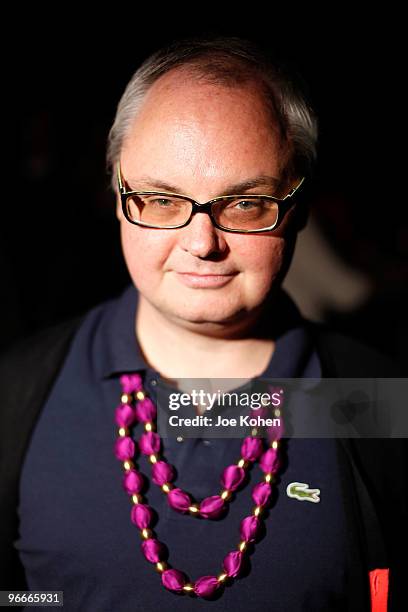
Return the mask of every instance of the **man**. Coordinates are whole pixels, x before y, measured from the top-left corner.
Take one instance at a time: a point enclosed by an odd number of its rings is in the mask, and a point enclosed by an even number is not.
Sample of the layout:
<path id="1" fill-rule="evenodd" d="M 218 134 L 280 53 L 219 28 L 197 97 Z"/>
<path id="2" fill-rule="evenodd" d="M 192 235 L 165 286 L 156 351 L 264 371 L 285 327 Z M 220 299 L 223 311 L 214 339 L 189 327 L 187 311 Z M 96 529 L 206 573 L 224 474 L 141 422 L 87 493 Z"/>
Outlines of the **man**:
<path id="1" fill-rule="evenodd" d="M 123 251 L 132 282 L 120 297 L 96 307 L 84 317 L 49 331 L 4 358 L 1 373 L 5 388 L 1 491 L 4 520 L 5 577 L 2 589 L 63 590 L 65 609 L 118 610 L 195 609 L 368 610 L 370 595 L 369 571 L 376 582 L 373 597 L 385 596 L 388 563 L 375 502 L 367 492 L 349 449 L 332 440 L 290 440 L 282 452 L 281 473 L 277 478 L 273 503 L 264 518 L 265 534 L 257 534 L 255 545 L 237 545 L 240 521 L 253 509 L 252 488 L 261 473 L 253 470 L 250 484 L 238 491 L 219 520 L 209 521 L 193 516 L 201 506 L 186 507 L 187 516 L 174 512 L 170 478 L 163 491 L 154 486 L 145 452 L 137 462 L 148 483 L 141 493 L 132 480 L 132 519 L 141 529 L 144 548 L 142 556 L 121 483 L 122 473 L 112 451 L 115 439 L 114 414 L 123 390 L 121 410 L 131 402 L 128 375 L 140 374 L 144 392 L 155 402 L 160 385 L 176 391 L 178 379 L 306 377 L 389 375 L 388 364 L 364 349 L 321 333 L 306 323 L 280 287 L 291 260 L 298 231 L 305 219 L 297 194 L 308 177 L 315 154 L 316 128 L 314 116 L 296 86 L 249 44 L 236 38 L 180 42 L 151 56 L 133 76 L 121 100 L 110 136 L 108 158 L 112 168 Z M 188 439 L 162 439 L 162 452 L 177 471 L 177 485 L 201 500 L 220 490 L 219 473 L 239 459 L 242 440 Z M 285 492 L 302 483 L 322 493 L 311 504 Z M 230 549 L 240 551 L 241 572 L 227 571 L 221 562 Z M 127 479 L 136 478 L 132 456 L 115 446 Z M 156 536 L 168 546 L 168 560 L 155 549 Z M 131 430 L 120 421 L 119 435 L 130 444 Z M 345 365 L 338 355 L 352 346 L 353 355 Z M 146 453 L 154 466 L 161 454 L 153 449 Z M 147 504 L 156 510 L 156 523 L 152 524 Z M 143 556 L 157 567 L 158 576 Z M 223 500 L 235 489 L 231 484 Z"/>

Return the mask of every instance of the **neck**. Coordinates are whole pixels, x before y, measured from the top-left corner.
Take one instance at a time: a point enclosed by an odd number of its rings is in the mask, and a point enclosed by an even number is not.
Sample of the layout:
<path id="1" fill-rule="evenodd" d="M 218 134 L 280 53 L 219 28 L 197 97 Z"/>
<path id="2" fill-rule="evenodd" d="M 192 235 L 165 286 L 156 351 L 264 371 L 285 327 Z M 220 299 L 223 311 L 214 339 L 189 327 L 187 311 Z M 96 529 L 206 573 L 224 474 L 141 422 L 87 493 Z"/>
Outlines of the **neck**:
<path id="1" fill-rule="evenodd" d="M 165 378 L 172 380 L 182 378 L 238 378 L 249 379 L 261 374 L 267 366 L 274 351 L 275 342 L 262 328 L 263 309 L 246 318 L 245 326 L 235 324 L 221 330 L 205 330 L 201 324 L 198 328 L 184 326 L 166 317 L 139 294 L 139 300 L 136 318 L 136 332 L 142 352 L 147 363 Z"/>

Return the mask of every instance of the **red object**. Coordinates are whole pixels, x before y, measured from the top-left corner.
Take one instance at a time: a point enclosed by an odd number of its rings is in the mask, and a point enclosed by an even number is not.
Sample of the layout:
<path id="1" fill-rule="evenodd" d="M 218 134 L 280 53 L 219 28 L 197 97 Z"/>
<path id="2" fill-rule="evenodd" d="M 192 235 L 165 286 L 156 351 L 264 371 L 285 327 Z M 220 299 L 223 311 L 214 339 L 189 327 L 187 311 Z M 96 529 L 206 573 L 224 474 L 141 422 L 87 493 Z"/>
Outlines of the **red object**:
<path id="1" fill-rule="evenodd" d="M 387 612 L 388 589 L 389 579 L 389 571 L 388 567 L 383 569 L 376 569 L 369 572 L 371 603 L 371 612 Z"/>

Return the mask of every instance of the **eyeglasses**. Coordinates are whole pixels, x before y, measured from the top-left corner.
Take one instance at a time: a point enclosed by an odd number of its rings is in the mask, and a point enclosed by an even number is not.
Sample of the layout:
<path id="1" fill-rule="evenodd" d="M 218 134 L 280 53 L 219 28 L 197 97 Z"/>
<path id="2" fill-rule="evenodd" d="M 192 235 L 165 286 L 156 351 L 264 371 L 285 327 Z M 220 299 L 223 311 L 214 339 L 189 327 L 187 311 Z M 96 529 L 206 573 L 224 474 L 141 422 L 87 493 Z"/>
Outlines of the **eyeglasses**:
<path id="1" fill-rule="evenodd" d="M 304 176 L 299 182 L 284 198 L 279 198 L 269 195 L 260 195 L 256 194 L 219 196 L 205 203 L 200 203 L 186 196 L 174 193 L 150 191 L 126 191 L 119 162 L 117 168 L 118 185 L 124 217 L 131 223 L 141 226 L 160 229 L 175 229 L 187 226 L 196 212 L 204 212 L 208 214 L 214 226 L 221 230 L 229 232 L 250 233 L 265 232 L 276 228 L 293 204 L 293 197 L 304 181 Z"/>

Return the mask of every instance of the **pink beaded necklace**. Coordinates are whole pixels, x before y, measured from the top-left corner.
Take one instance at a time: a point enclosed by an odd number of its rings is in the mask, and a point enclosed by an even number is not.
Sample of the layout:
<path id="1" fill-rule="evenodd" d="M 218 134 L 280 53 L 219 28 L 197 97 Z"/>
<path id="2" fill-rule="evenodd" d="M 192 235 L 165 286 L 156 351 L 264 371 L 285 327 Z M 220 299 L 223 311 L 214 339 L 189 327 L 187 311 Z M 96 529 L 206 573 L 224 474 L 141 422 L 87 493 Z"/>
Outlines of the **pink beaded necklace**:
<path id="1" fill-rule="evenodd" d="M 255 541 L 260 529 L 263 511 L 270 501 L 272 493 L 271 484 L 279 466 L 278 448 L 281 432 L 276 435 L 266 451 L 262 439 L 246 436 L 241 446 L 241 457 L 238 462 L 225 468 L 221 476 L 222 492 L 203 499 L 200 503 L 194 502 L 188 493 L 173 485 L 175 470 L 168 462 L 159 458 L 162 445 L 160 436 L 154 431 L 157 414 L 156 407 L 143 389 L 141 376 L 137 374 L 127 374 L 120 377 L 122 391 L 121 402 L 116 409 L 115 420 L 118 427 L 118 437 L 115 444 L 115 456 L 123 463 L 124 471 L 123 486 L 132 499 L 131 520 L 139 529 L 142 537 L 142 551 L 147 561 L 155 565 L 157 570 L 161 575 L 162 585 L 171 591 L 194 594 L 200 597 L 211 597 L 229 579 L 235 578 L 239 575 L 243 562 L 243 556 L 250 543 Z M 203 576 L 190 583 L 184 573 L 177 569 L 170 568 L 164 560 L 165 546 L 155 538 L 150 526 L 153 518 L 152 508 L 145 504 L 140 493 L 144 485 L 144 479 L 141 473 L 135 469 L 134 459 L 137 446 L 130 435 L 130 429 L 138 421 L 144 424 L 144 433 L 140 436 L 139 445 L 140 453 L 147 455 L 152 466 L 152 480 L 166 495 L 170 507 L 176 511 L 206 519 L 217 519 L 224 511 L 232 493 L 242 484 L 249 466 L 257 460 L 264 475 L 264 479 L 253 487 L 252 496 L 255 506 L 252 514 L 241 521 L 240 530 L 240 541 L 236 551 L 229 552 L 223 560 L 222 572 L 217 576 Z"/>

